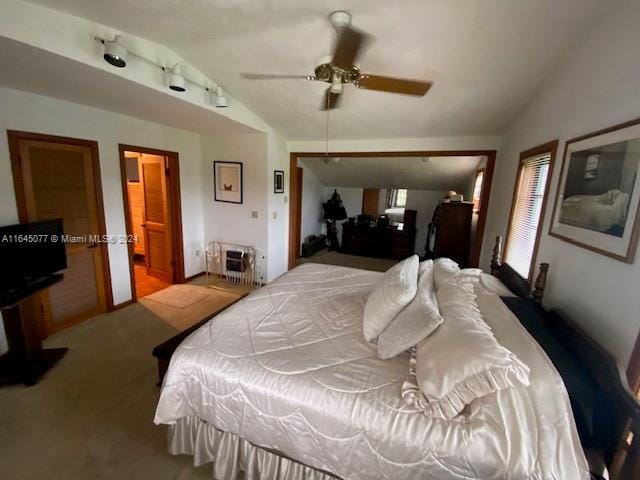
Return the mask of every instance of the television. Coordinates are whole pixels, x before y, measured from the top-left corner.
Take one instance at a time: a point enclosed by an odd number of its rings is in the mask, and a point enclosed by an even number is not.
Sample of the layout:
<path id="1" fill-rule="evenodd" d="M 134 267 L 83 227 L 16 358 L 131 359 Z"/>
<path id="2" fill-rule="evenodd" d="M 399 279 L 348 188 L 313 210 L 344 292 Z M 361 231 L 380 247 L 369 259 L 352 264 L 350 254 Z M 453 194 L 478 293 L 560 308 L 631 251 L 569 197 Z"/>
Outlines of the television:
<path id="1" fill-rule="evenodd" d="M 53 219 L 22 224 L 0 227 L 0 292 L 26 287 L 42 279 L 67 268 L 67 262 L 65 246 L 63 239 L 63 223 L 61 219 Z"/>

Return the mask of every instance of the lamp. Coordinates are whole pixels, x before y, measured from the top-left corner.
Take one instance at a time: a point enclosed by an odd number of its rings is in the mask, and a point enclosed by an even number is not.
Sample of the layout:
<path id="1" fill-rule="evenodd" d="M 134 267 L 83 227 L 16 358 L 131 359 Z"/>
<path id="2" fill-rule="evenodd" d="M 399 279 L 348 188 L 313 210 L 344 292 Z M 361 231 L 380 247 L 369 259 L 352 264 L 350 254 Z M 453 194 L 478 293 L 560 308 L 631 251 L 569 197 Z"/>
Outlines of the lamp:
<path id="1" fill-rule="evenodd" d="M 323 220 L 325 220 L 327 229 L 327 234 L 330 242 L 329 249 L 337 251 L 340 249 L 337 232 L 336 220 L 343 220 L 347 218 L 347 212 L 336 189 L 329 200 L 325 203 L 323 203 Z"/>
<path id="2" fill-rule="evenodd" d="M 104 41 L 104 52 L 103 57 L 105 61 L 114 66 L 120 68 L 124 68 L 126 65 L 127 51 L 125 47 L 120 43 L 120 36 L 116 35 L 112 41 Z"/>
<path id="3" fill-rule="evenodd" d="M 169 87 L 171 89 L 178 92 L 182 92 L 186 91 L 186 81 L 185 77 L 181 73 L 181 69 L 179 64 L 176 64 L 170 74 Z"/>
<path id="4" fill-rule="evenodd" d="M 215 106 L 219 108 L 229 107 L 228 106 L 228 100 L 226 96 L 225 96 L 223 92 L 222 87 L 218 86 L 217 85 L 215 92 Z"/>

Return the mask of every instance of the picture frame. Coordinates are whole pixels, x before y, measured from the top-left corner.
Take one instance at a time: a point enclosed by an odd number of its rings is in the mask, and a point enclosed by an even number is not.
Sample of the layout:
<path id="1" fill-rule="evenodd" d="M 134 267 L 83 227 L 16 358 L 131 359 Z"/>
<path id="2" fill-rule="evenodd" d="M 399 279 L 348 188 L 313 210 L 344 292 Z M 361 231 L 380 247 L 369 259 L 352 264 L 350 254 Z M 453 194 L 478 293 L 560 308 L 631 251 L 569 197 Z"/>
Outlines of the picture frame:
<path id="1" fill-rule="evenodd" d="M 214 200 L 219 202 L 243 204 L 243 166 L 242 162 L 237 162 L 213 161 L 214 179 Z"/>
<path id="2" fill-rule="evenodd" d="M 275 170 L 274 173 L 274 193 L 276 194 L 280 194 L 284 193 L 284 173 L 286 172 L 279 170 Z"/>
<path id="3" fill-rule="evenodd" d="M 633 263 L 638 243 L 640 220 L 640 118 L 569 140 L 566 144 L 551 222 L 549 229 L 549 235 L 590 251 L 627 263 Z"/>

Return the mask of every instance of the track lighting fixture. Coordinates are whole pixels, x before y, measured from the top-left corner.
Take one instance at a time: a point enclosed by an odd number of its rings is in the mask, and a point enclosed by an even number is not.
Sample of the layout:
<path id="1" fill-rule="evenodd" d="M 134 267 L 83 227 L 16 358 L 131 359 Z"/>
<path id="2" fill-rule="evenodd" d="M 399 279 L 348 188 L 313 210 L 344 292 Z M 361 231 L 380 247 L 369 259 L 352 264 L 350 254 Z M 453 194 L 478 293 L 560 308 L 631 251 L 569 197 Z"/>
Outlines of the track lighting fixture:
<path id="1" fill-rule="evenodd" d="M 186 91 L 186 82 L 185 78 L 181 73 L 181 69 L 179 64 L 176 64 L 170 74 L 169 87 L 171 89 L 178 92 L 182 92 Z"/>
<path id="2" fill-rule="evenodd" d="M 126 66 L 127 52 L 126 48 L 120 43 L 120 36 L 116 35 L 112 41 L 104 41 L 104 53 L 103 57 L 105 61 L 112 65 L 116 67 L 123 68 Z"/>
<path id="3" fill-rule="evenodd" d="M 221 87 L 217 86 L 215 90 L 215 106 L 221 108 L 228 107 L 228 100 L 226 96 L 225 96 Z"/>

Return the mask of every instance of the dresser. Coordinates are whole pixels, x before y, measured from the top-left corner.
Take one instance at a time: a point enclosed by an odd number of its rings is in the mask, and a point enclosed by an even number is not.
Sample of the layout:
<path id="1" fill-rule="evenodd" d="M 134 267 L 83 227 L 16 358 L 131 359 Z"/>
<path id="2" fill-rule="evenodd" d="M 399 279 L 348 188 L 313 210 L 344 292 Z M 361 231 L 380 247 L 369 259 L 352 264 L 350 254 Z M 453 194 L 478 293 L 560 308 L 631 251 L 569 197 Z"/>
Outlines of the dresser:
<path id="1" fill-rule="evenodd" d="M 444 202 L 439 205 L 433 220 L 434 225 L 433 254 L 433 258 L 447 257 L 452 259 L 458 263 L 462 269 L 469 265 L 473 211 L 474 206 L 472 202 Z"/>

